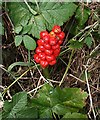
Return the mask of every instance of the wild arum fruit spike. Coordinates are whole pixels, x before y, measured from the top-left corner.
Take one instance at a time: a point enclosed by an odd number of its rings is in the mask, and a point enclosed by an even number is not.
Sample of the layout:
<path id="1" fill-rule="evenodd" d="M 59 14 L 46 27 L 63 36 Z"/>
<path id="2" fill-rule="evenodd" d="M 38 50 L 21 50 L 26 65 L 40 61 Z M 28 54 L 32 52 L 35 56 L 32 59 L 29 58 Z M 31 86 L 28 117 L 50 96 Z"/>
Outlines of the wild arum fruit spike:
<path id="1" fill-rule="evenodd" d="M 62 30 L 61 32 L 61 27 L 57 25 L 56 25 L 51 29 L 53 30 L 49 33 L 46 31 L 41 31 L 40 34 L 40 38 L 41 39 L 37 40 L 37 45 L 38 45 L 35 51 L 34 58 L 35 62 L 40 64 L 42 68 L 46 68 L 49 64 L 50 65 L 52 66 L 56 64 L 56 59 L 57 57 L 60 53 L 60 46 L 63 42 L 65 35 L 65 34 Z"/>

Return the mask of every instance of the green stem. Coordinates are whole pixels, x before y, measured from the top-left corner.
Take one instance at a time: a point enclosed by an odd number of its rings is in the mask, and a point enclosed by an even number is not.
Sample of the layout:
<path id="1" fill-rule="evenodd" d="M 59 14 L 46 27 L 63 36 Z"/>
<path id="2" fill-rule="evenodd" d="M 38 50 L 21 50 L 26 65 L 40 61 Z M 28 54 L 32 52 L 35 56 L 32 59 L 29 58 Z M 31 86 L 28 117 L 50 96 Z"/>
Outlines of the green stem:
<path id="1" fill-rule="evenodd" d="M 70 56 L 69 60 L 68 65 L 64 74 L 59 84 L 60 87 L 61 85 L 62 84 L 67 73 L 70 67 L 72 59 L 74 53 L 74 49 L 73 49 Z"/>
<path id="2" fill-rule="evenodd" d="M 30 11 L 33 15 L 36 15 L 38 13 L 36 11 L 32 9 L 26 0 L 24 0 L 25 3 Z"/>
<path id="3" fill-rule="evenodd" d="M 46 79 L 50 79 L 50 76 L 48 68 L 44 68 L 43 70 L 43 74 Z"/>
<path id="4" fill-rule="evenodd" d="M 28 60 L 29 64 L 31 59 L 30 58 L 30 50 L 28 50 Z"/>
<path id="5" fill-rule="evenodd" d="M 36 66 L 33 66 L 31 67 L 26 71 L 19 77 L 12 83 L 3 91 L 2 95 L 6 95 L 5 94 L 10 87 L 11 87 L 20 79 L 30 70 Z"/>

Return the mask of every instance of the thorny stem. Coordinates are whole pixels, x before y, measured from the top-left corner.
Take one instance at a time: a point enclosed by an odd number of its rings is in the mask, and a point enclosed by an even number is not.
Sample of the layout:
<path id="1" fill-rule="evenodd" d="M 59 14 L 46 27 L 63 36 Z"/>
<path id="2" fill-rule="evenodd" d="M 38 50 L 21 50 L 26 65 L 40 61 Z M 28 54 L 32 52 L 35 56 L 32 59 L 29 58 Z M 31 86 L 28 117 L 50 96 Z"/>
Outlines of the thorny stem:
<path id="1" fill-rule="evenodd" d="M 70 56 L 69 60 L 68 65 L 64 74 L 60 82 L 59 86 L 61 86 L 61 84 L 62 84 L 67 73 L 70 67 L 72 59 L 74 53 L 74 49 L 73 49 Z"/>

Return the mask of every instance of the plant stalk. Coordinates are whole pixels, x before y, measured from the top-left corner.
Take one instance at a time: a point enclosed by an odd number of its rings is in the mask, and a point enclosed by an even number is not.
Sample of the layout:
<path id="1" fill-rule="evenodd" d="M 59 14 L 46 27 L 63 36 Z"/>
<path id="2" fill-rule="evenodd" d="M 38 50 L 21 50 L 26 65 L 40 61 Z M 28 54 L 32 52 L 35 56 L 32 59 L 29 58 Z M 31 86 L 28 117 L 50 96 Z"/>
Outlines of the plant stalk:
<path id="1" fill-rule="evenodd" d="M 62 84 L 67 73 L 70 67 L 72 59 L 74 52 L 74 48 L 71 53 L 67 67 L 65 72 L 59 84 L 60 87 L 61 85 Z"/>
<path id="2" fill-rule="evenodd" d="M 43 74 L 46 79 L 50 79 L 50 76 L 48 68 L 44 68 L 43 70 Z"/>

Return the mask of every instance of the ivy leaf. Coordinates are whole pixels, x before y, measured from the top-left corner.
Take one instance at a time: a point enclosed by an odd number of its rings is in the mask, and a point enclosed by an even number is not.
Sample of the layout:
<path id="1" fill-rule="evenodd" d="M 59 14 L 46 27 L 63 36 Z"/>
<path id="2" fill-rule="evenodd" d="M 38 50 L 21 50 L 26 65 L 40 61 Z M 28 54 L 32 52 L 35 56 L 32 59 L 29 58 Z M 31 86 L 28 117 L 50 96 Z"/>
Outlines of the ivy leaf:
<path id="1" fill-rule="evenodd" d="M 13 96 L 13 97 L 11 102 L 5 101 L 4 104 L 4 110 L 7 112 L 9 112 L 7 118 L 15 118 L 17 112 L 21 110 L 26 106 L 27 102 L 27 93 L 25 92 L 21 92 L 16 94 Z"/>
<path id="2" fill-rule="evenodd" d="M 72 49 L 79 49 L 83 47 L 83 42 L 81 40 L 81 42 L 77 40 L 73 39 L 72 38 L 69 42 L 69 48 Z"/>
<path id="3" fill-rule="evenodd" d="M 16 36 L 15 37 L 15 45 L 16 47 L 20 45 L 22 42 L 22 35 L 18 35 Z"/>
<path id="4" fill-rule="evenodd" d="M 24 45 L 26 48 L 26 49 L 30 50 L 34 50 L 36 47 L 36 43 L 34 39 L 27 35 L 24 35 L 23 38 Z"/>
<path id="5" fill-rule="evenodd" d="M 85 38 L 84 43 L 86 43 L 86 45 L 90 48 L 92 44 L 92 38 L 88 36 L 88 37 Z"/>

